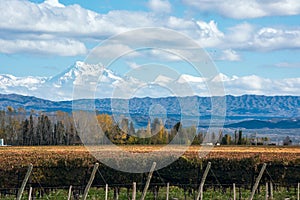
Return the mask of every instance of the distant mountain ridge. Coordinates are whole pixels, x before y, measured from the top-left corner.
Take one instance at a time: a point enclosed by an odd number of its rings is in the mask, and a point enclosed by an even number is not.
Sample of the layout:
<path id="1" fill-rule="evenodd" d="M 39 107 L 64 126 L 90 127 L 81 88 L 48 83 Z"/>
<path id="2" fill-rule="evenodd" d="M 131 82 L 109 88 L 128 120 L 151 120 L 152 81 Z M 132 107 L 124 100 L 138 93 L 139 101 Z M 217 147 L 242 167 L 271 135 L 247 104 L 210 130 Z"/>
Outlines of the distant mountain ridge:
<path id="1" fill-rule="evenodd" d="M 254 120 L 249 120 L 236 123 L 229 124 L 224 126 L 226 128 L 236 128 L 255 129 L 261 129 L 265 128 L 272 129 L 296 129 L 300 128 L 300 118 L 296 118 L 298 119 L 288 119 L 272 121 Z"/>
<path id="2" fill-rule="evenodd" d="M 251 127 L 272 128 L 278 128 L 287 126 L 291 128 L 299 128 L 299 121 L 292 121 L 292 119 L 300 119 L 300 96 L 267 96 L 249 95 L 237 96 L 237 97 L 228 95 L 226 98 L 226 111 L 227 115 L 226 117 L 230 123 L 230 127 L 242 127 L 247 128 Z M 186 103 L 185 112 L 195 114 L 194 116 L 200 116 L 200 119 L 205 120 L 210 120 L 211 100 L 209 97 L 201 97 L 195 96 L 193 97 L 177 97 L 155 98 L 110 99 L 96 99 L 94 104 L 98 113 L 108 113 L 106 114 L 118 113 L 141 119 L 147 120 L 148 115 L 152 105 L 160 105 L 166 109 L 169 117 L 175 120 L 180 119 L 180 116 L 187 114 L 182 112 L 178 100 L 185 102 L 189 102 L 196 99 L 200 105 L 198 109 Z M 0 110 L 6 110 L 8 105 L 16 108 L 23 107 L 29 112 L 32 109 L 36 111 L 51 112 L 62 110 L 60 111 L 71 112 L 72 110 L 72 101 L 63 101 L 57 102 L 33 97 L 14 94 L 0 94 Z M 81 104 L 91 108 L 94 101 L 86 100 L 75 100 L 74 103 L 81 105 Z M 124 105 L 128 104 L 129 111 L 124 110 Z M 274 119 L 281 119 L 278 121 L 269 122 Z M 285 118 L 289 120 L 284 122 Z M 231 123 L 235 121 L 239 123 Z"/>

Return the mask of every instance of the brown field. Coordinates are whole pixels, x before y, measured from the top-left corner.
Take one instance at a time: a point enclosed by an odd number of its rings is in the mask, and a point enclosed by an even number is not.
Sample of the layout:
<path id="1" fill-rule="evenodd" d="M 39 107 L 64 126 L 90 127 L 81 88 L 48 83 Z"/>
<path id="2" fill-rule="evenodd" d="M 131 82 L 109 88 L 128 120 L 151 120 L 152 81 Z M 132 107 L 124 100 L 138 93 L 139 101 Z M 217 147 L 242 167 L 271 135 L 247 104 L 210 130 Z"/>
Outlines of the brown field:
<path id="1" fill-rule="evenodd" d="M 92 160 L 90 152 L 83 146 L 47 146 L 19 147 L 11 146 L 9 147 L 0 147 L 0 169 L 11 168 L 25 166 L 31 163 L 37 166 L 44 166 L 48 164 L 46 163 L 64 159 L 69 160 L 76 158 Z M 199 149 L 201 153 L 208 151 L 210 152 L 203 157 L 205 158 L 215 158 L 238 159 L 257 156 L 261 161 L 265 162 L 277 160 L 286 161 L 292 161 L 300 158 L 300 147 L 287 147 L 279 146 L 281 147 L 257 146 L 216 146 L 212 148 L 210 147 L 192 146 L 183 154 L 187 157 L 199 157 Z M 121 146 L 123 150 L 128 152 L 141 153 L 156 151 L 164 146 Z M 112 157 L 116 155 L 112 146 L 101 146 L 99 147 L 93 147 L 91 151 L 96 151 L 102 155 L 108 157 Z M 179 146 L 173 146 L 159 154 L 163 156 L 164 154 L 169 155 L 180 150 Z"/>

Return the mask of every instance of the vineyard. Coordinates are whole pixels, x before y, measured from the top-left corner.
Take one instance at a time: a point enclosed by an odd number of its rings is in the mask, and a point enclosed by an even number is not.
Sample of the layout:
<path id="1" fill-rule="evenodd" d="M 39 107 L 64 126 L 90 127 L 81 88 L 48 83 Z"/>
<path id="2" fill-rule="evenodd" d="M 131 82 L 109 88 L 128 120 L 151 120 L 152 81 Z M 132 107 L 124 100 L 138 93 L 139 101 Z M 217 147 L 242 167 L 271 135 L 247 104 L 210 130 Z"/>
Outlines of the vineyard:
<path id="1" fill-rule="evenodd" d="M 17 168 L 27 166 L 29 162 L 38 167 L 48 166 L 48 164 L 56 164 L 61 160 L 65 160 L 66 162 L 79 160 L 83 161 L 82 166 L 88 166 L 95 162 L 89 151 L 83 146 L 53 146 L 9 147 L 0 147 L 0 168 L 1 170 L 9 168 Z M 245 158 L 249 158 L 258 157 L 260 162 L 279 161 L 287 161 L 285 162 L 295 161 L 300 159 L 300 148 L 291 146 L 292 147 L 254 146 L 215 146 L 205 158 L 206 159 L 210 159 L 214 158 L 219 159 L 235 159 L 239 160 Z M 121 146 L 126 151 L 141 153 L 154 151 L 163 146 L 138 146 Z M 198 152 L 202 148 L 198 146 L 192 146 L 185 152 L 184 156 L 191 159 L 198 159 Z M 114 150 L 113 147 L 106 146 L 96 148 L 101 152 L 101 148 L 103 151 L 105 156 L 112 155 Z M 178 147 L 174 146 L 173 151 L 178 151 Z M 106 152 L 110 152 L 110 154 L 104 153 Z"/>
<path id="2" fill-rule="evenodd" d="M 193 146 L 182 156 L 170 165 L 154 172 L 149 190 L 150 199 L 166 199 L 158 196 L 164 194 L 166 183 L 170 184 L 170 192 L 175 191 L 174 196 L 181 194 L 186 199 L 194 199 L 200 181 L 208 162 L 211 162 L 211 169 L 207 176 L 204 189 L 206 193 L 203 198 L 212 199 L 206 195 L 219 193 L 229 197 L 232 193 L 232 184 L 235 183 L 241 199 L 245 199 L 254 184 L 263 163 L 267 164 L 266 172 L 262 177 L 258 190 L 263 192 L 266 184 L 274 183 L 274 194 L 280 193 L 294 196 L 295 198 L 297 185 L 300 180 L 300 147 L 278 147 L 232 146 L 216 146 L 206 155 L 200 158 L 199 155 L 200 146 Z M 17 188 L 19 188 L 26 173 L 29 163 L 32 163 L 34 167 L 27 185 L 33 188 L 35 196 L 43 196 L 47 199 L 59 199 L 57 196 L 52 198 L 50 196 L 57 193 L 66 193 L 71 184 L 74 190 L 74 194 L 82 194 L 84 187 L 87 183 L 92 171 L 94 165 L 97 161 L 84 146 L 38 146 L 36 147 L 0 147 L 0 192 L 2 196 L 12 196 L 16 194 Z M 117 171 L 101 163 L 95 178 L 91 192 L 96 196 L 102 194 L 107 183 L 109 185 L 111 196 L 115 196 L 119 191 L 120 195 L 120 199 L 128 199 L 128 197 L 121 198 L 123 192 L 125 195 L 131 191 L 132 183 L 136 182 L 138 191 L 142 190 L 147 180 L 147 173 L 138 173 L 134 174 Z M 126 151 L 139 153 L 152 152 L 163 146 L 121 146 Z M 119 159 L 121 163 L 123 158 L 114 157 L 114 148 L 109 146 L 103 146 L 96 148 L 102 156 L 108 159 Z M 172 152 L 179 151 L 180 147 L 174 146 L 171 151 L 165 152 L 155 159 L 159 163 L 161 158 L 168 156 L 172 156 Z M 260 199 L 258 194 L 256 199 Z M 224 199 L 220 197 L 214 199 Z M 95 197 L 94 199 L 103 199 Z"/>

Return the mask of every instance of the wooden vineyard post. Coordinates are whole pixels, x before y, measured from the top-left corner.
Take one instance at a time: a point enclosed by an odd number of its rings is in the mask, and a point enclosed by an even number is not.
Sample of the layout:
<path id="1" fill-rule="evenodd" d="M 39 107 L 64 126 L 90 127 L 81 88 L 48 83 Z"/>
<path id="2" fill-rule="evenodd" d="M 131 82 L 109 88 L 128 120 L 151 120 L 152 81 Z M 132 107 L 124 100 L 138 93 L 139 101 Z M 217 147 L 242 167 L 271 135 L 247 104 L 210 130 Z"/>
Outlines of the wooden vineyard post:
<path id="1" fill-rule="evenodd" d="M 297 200 L 300 200 L 300 183 L 298 183 L 297 192 Z"/>
<path id="2" fill-rule="evenodd" d="M 108 200 L 108 184 L 106 184 L 105 191 L 105 200 Z"/>
<path id="3" fill-rule="evenodd" d="M 167 183 L 166 197 L 166 200 L 169 200 L 169 183 Z"/>
<path id="4" fill-rule="evenodd" d="M 133 189 L 132 196 L 132 200 L 136 200 L 136 182 L 133 182 Z"/>
<path id="5" fill-rule="evenodd" d="M 87 196 L 90 188 L 95 177 L 95 175 L 99 166 L 99 163 L 96 163 L 94 166 L 90 179 L 84 191 L 84 194 L 82 199 L 85 200 L 87 199 Z"/>
<path id="6" fill-rule="evenodd" d="M 114 200 L 118 200 L 119 198 L 119 192 L 118 187 L 114 187 Z"/>
<path id="7" fill-rule="evenodd" d="M 269 199 L 268 190 L 268 182 L 266 182 L 266 189 L 265 187 L 266 192 L 265 196 L 265 200 L 268 200 Z"/>
<path id="8" fill-rule="evenodd" d="M 254 194 L 255 196 L 255 191 L 256 191 L 261 178 L 266 168 L 267 164 L 265 163 L 264 163 L 260 172 L 253 187 L 250 198 L 249 199 L 249 200 L 253 200 Z"/>
<path id="9" fill-rule="evenodd" d="M 24 190 L 28 180 L 31 174 L 33 167 L 33 166 L 31 163 L 28 168 L 27 172 L 23 181 L 21 187 L 18 192 L 17 196 L 17 200 L 21 200 L 22 196 Z"/>
<path id="10" fill-rule="evenodd" d="M 153 162 L 153 164 L 148 175 L 147 181 L 144 189 L 142 195 L 141 200 L 144 200 L 146 196 L 147 191 L 150 184 L 151 179 L 156 166 L 156 162 Z"/>
<path id="11" fill-rule="evenodd" d="M 69 188 L 68 196 L 68 200 L 71 200 L 72 188 L 72 184 Z"/>
<path id="12" fill-rule="evenodd" d="M 31 200 L 32 198 L 32 188 L 31 186 L 29 192 L 28 196 L 28 200 Z"/>
<path id="13" fill-rule="evenodd" d="M 236 190 L 235 183 L 233 183 L 233 200 L 236 200 Z"/>
<path id="14" fill-rule="evenodd" d="M 270 185 L 270 199 L 273 199 L 273 184 L 271 180 Z"/>
<path id="15" fill-rule="evenodd" d="M 203 200 L 203 188 L 206 178 L 211 166 L 211 162 L 208 162 L 208 164 L 203 175 L 198 191 L 197 200 Z"/>

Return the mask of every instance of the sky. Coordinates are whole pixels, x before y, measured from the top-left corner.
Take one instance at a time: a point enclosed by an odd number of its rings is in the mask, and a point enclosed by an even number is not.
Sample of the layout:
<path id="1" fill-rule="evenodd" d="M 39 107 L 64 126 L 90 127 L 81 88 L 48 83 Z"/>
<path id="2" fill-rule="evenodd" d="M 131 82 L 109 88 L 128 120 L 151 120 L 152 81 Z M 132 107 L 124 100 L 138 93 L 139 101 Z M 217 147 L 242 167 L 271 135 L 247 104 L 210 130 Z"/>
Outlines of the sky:
<path id="1" fill-rule="evenodd" d="M 71 66 L 77 61 L 83 61 L 95 47 L 105 40 L 115 35 L 139 28 L 160 27 L 174 30 L 191 38 L 207 52 L 215 64 L 219 72 L 230 77 L 258 76 L 271 81 L 294 80 L 299 84 L 300 64 L 300 0 L 294 0 L 208 0 L 134 0 L 128 1 L 108 0 L 0 0 L 0 74 L 9 74 L 19 77 L 33 76 L 46 77 L 52 77 L 62 72 Z M 130 61 L 125 61 L 119 65 L 133 67 L 142 64 L 141 60 L 135 58 Z M 181 73 L 192 74 L 189 70 L 173 61 L 163 63 L 177 65 Z"/>

